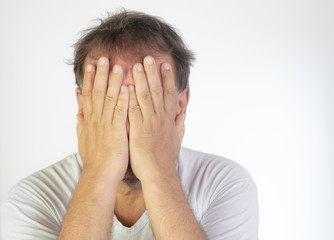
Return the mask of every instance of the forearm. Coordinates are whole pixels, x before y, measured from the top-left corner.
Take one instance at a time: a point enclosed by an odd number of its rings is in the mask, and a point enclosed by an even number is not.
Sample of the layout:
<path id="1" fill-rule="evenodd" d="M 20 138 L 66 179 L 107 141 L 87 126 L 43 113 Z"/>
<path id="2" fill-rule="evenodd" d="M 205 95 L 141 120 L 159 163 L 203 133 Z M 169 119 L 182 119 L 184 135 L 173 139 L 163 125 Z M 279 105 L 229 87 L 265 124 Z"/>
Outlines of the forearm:
<path id="1" fill-rule="evenodd" d="M 197 221 L 183 192 L 182 187 L 176 172 L 175 175 L 166 177 L 158 176 L 153 180 L 142 181 L 145 204 L 150 218 L 154 233 L 157 239 L 184 239 L 182 240 L 206 239 Z"/>
<path id="2" fill-rule="evenodd" d="M 110 239 L 114 208 L 117 188 L 117 182 L 114 183 L 108 179 L 100 177 L 95 172 L 87 170 L 89 171 L 83 171 L 81 175 L 71 201 L 63 223 L 60 235 L 58 239 L 62 240 L 69 239 Z"/>

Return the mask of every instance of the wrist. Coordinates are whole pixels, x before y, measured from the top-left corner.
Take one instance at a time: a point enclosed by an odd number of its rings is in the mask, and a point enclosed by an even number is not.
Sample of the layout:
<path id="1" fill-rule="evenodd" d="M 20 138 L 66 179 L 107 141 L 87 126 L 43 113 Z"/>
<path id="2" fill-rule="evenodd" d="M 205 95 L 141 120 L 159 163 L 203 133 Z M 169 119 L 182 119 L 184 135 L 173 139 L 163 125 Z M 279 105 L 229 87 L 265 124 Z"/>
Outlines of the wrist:
<path id="1" fill-rule="evenodd" d="M 114 174 L 109 171 L 104 170 L 104 169 L 97 168 L 93 168 L 85 167 L 87 168 L 83 168 L 83 169 L 80 176 L 80 181 L 84 183 L 85 184 L 93 186 L 98 186 L 103 189 L 104 188 L 112 190 L 114 189 L 117 190 L 118 185 L 121 180 L 121 178 Z"/>
<path id="2" fill-rule="evenodd" d="M 164 191 L 166 188 L 179 186 L 180 184 L 180 180 L 176 170 L 175 167 L 172 169 L 165 170 L 161 169 L 160 171 L 152 171 L 146 174 L 140 179 L 143 189 L 143 190 L 154 191 Z"/>

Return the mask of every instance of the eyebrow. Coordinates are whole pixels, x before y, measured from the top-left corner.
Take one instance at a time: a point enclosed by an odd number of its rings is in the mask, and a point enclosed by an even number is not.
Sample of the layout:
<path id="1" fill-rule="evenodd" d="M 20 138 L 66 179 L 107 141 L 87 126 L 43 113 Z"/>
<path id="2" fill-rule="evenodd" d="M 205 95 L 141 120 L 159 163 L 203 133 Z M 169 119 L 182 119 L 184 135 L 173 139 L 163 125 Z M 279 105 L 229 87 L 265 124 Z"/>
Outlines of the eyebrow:
<path id="1" fill-rule="evenodd" d="M 146 56 L 151 56 L 156 59 L 162 58 L 164 56 L 158 56 L 158 55 L 151 53 L 153 54 L 148 54 L 138 57 L 143 60 Z M 97 61 L 97 60 L 103 55 L 99 56 L 94 55 L 91 53 L 87 55 L 87 57 L 93 60 Z"/>

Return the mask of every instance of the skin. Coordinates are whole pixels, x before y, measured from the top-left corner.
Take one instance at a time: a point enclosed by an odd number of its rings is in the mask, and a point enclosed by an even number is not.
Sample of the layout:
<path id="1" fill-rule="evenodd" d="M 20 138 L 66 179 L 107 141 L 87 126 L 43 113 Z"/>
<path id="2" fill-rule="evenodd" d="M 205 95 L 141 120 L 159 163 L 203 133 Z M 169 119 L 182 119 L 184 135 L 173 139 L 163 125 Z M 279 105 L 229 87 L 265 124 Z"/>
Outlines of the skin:
<path id="1" fill-rule="evenodd" d="M 176 171 L 175 162 L 179 152 L 184 132 L 184 123 L 189 96 L 188 88 L 178 94 L 175 87 L 172 58 L 168 55 L 159 55 L 154 57 L 148 55 L 142 62 L 138 61 L 134 62 L 120 58 L 116 58 L 109 61 L 107 57 L 100 57 L 97 62 L 94 58 L 87 58 L 85 64 L 84 86 L 80 96 L 80 90 L 76 90 L 79 108 L 77 131 L 79 146 L 79 152 L 83 161 L 83 169 L 63 223 L 59 239 L 110 239 L 113 216 L 113 212 L 124 226 L 131 227 L 140 217 L 147 210 L 156 239 L 206 239 L 184 195 L 181 184 Z M 126 174 L 134 174 L 139 181 L 132 183 L 123 180 Z"/>

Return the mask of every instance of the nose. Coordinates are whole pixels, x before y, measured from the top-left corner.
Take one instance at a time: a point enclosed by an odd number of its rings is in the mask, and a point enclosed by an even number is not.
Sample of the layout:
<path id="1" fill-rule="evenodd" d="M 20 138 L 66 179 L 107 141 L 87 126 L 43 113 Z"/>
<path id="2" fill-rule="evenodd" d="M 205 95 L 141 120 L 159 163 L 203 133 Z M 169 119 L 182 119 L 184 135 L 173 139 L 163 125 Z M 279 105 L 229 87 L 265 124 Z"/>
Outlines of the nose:
<path id="1" fill-rule="evenodd" d="M 131 70 L 128 70 L 124 72 L 122 84 L 127 85 L 134 85 L 134 81 L 133 77 L 132 72 Z"/>

